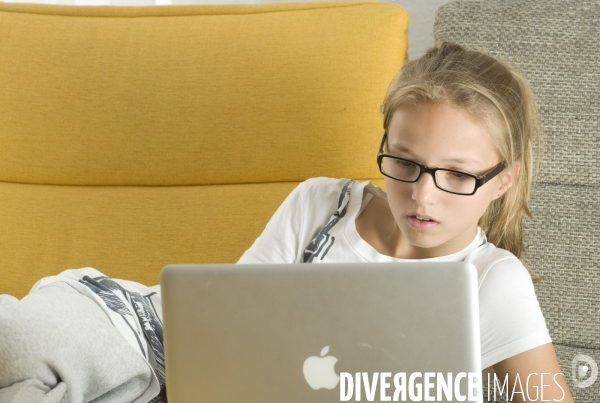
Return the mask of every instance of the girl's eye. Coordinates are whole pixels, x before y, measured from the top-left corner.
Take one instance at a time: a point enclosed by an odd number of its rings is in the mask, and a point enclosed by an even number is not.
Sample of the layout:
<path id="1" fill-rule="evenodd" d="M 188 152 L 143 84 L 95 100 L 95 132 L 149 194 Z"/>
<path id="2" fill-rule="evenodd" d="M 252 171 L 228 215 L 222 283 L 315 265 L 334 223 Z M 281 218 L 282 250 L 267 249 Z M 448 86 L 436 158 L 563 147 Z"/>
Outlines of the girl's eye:
<path id="1" fill-rule="evenodd" d="M 461 180 L 469 179 L 471 177 L 467 175 L 459 172 L 450 172 L 452 179 Z"/>
<path id="2" fill-rule="evenodd" d="M 396 160 L 398 164 L 402 166 L 403 167 L 411 167 L 415 166 L 415 164 L 409 161 L 401 160 Z"/>

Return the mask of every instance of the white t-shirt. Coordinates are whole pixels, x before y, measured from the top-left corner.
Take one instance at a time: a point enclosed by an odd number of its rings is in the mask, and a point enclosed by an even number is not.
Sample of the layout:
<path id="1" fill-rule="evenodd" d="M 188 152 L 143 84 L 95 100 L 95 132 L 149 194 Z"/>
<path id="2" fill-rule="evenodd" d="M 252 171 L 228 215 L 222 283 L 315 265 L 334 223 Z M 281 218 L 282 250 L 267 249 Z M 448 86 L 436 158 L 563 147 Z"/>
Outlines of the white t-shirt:
<path id="1" fill-rule="evenodd" d="M 314 178 L 301 183 L 287 198 L 273 216 L 262 233 L 237 263 L 299 263 L 305 261 L 316 263 L 355 262 L 400 262 L 409 260 L 382 255 L 359 236 L 354 221 L 373 197 L 387 199 L 386 194 L 369 181 L 360 183 L 346 179 Z M 426 259 L 421 261 L 468 261 L 478 269 L 480 327 L 483 379 L 493 372 L 493 365 L 505 359 L 538 346 L 551 342 L 543 315 L 540 309 L 529 272 L 513 254 L 488 242 L 480 227 L 475 238 L 465 249 L 450 255 Z"/>

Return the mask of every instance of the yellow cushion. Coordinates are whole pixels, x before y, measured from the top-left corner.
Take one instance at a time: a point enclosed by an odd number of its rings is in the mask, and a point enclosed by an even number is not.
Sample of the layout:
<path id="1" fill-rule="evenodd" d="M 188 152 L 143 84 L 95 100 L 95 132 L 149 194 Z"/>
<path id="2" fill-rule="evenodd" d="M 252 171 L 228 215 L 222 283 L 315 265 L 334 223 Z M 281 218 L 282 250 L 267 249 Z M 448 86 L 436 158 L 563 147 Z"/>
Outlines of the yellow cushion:
<path id="1" fill-rule="evenodd" d="M 73 267 L 93 266 L 111 276 L 156 284 L 160 268 L 169 263 L 194 262 L 234 262 L 260 232 L 275 209 L 297 182 L 316 176 L 346 177 L 358 179 L 381 178 L 374 160 L 383 123 L 379 108 L 389 81 L 406 59 L 408 16 L 400 6 L 376 2 L 290 3 L 256 5 L 113 7 L 87 7 L 0 3 L 0 112 L 0 232 L 1 292 L 22 297 L 39 278 Z"/>

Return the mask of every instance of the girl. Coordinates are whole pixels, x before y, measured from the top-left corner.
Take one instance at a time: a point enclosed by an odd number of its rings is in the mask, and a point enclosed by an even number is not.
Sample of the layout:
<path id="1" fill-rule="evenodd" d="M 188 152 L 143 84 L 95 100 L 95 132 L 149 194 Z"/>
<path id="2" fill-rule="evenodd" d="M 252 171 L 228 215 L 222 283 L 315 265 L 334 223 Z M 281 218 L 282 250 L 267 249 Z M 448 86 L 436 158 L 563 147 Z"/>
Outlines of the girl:
<path id="1" fill-rule="evenodd" d="M 301 183 L 281 205 L 261 235 L 237 263 L 257 263 L 400 262 L 414 259 L 432 261 L 469 261 L 477 267 L 479 282 L 482 363 L 484 386 L 489 374 L 495 373 L 501 386 L 508 375 L 508 397 L 515 402 L 547 400 L 573 402 L 561 370 L 537 300 L 530 275 L 522 262 L 524 255 L 522 228 L 523 214 L 530 216 L 528 201 L 533 173 L 533 150 L 541 141 L 541 126 L 532 94 L 523 78 L 510 67 L 481 52 L 466 50 L 455 44 L 445 43 L 405 65 L 389 87 L 383 104 L 384 128 L 377 160 L 381 172 L 385 177 L 386 193 L 369 182 L 359 183 L 346 179 L 314 178 Z"/>
<path id="2" fill-rule="evenodd" d="M 541 132 L 533 99 L 524 80 L 509 67 L 480 52 L 467 51 L 457 45 L 444 44 L 405 66 L 389 88 L 383 105 L 384 129 L 377 161 L 385 179 L 387 194 L 369 182 L 361 183 L 344 179 L 314 178 L 299 185 L 282 204 L 251 248 L 241 258 L 238 263 L 326 262 L 399 262 L 413 259 L 435 261 L 470 261 L 478 269 L 479 283 L 482 367 L 498 376 L 501 385 L 508 374 L 508 392 L 513 401 L 573 401 L 562 374 L 527 270 L 523 265 L 522 216 L 529 213 L 527 203 L 532 175 L 533 145 Z M 21 302 L 10 296 L 0 296 L 0 402 L 62 402 L 101 401 L 165 402 L 165 386 L 159 289 L 123 280 L 111 280 L 89 267 L 42 279 Z"/>

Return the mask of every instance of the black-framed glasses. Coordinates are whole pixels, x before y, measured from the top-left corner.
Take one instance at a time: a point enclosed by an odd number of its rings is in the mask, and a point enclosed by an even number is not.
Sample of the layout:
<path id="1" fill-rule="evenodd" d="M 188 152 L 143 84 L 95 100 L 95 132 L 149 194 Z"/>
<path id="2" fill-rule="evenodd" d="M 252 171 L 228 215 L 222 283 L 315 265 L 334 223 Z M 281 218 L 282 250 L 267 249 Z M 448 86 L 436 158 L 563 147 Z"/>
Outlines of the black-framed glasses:
<path id="1" fill-rule="evenodd" d="M 439 189 L 453 194 L 462 195 L 472 195 L 482 186 L 501 172 L 506 168 L 506 163 L 502 162 L 489 172 L 482 176 L 478 176 L 460 171 L 441 168 L 430 168 L 413 161 L 406 159 L 383 153 L 383 147 L 387 139 L 387 133 L 385 133 L 381 143 L 377 158 L 377 162 L 381 173 L 389 178 L 404 182 L 413 183 L 419 180 L 423 173 L 428 173 L 432 175 L 435 184 Z"/>

